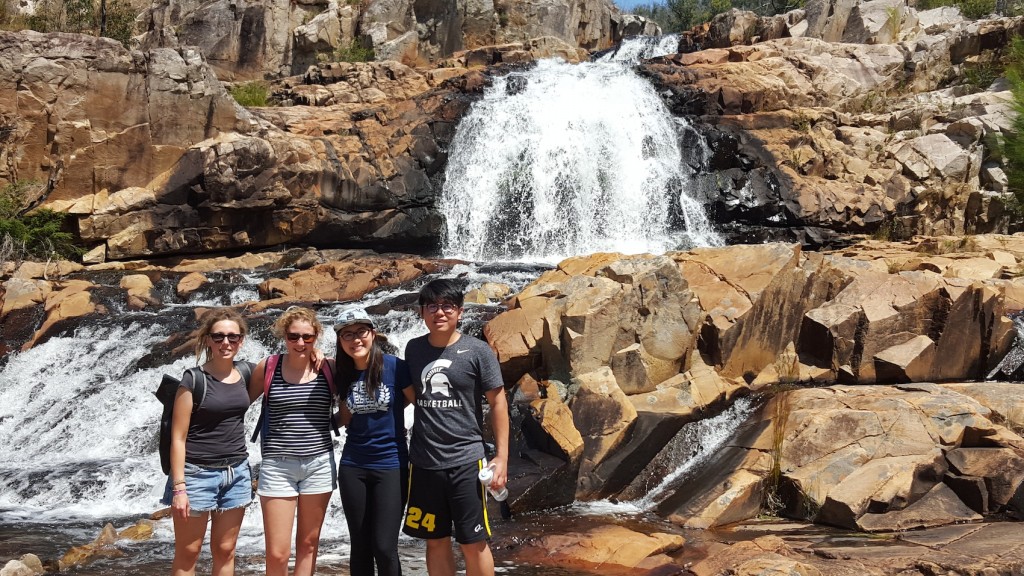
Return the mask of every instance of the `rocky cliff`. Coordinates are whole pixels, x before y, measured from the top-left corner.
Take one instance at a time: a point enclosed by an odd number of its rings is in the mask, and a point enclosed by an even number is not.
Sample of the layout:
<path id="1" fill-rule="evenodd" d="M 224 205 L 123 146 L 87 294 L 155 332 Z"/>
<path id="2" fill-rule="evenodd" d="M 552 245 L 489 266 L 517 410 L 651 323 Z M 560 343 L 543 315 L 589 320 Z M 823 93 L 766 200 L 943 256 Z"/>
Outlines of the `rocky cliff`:
<path id="1" fill-rule="evenodd" d="M 233 103 L 198 50 L 165 48 L 129 52 L 109 41 L 74 35 L 47 36 L 26 32 L 0 35 L 0 64 L 9 72 L 0 105 L 8 130 L 0 147 L 4 180 L 46 183 L 32 203 L 72 212 L 91 261 L 310 242 L 320 245 L 428 251 L 437 245 L 442 221 L 434 206 L 443 184 L 448 148 L 459 120 L 493 75 L 542 57 L 582 58 L 579 49 L 553 37 L 459 52 L 446 69 L 422 70 L 395 63 L 320 63 L 273 85 L 279 107 L 245 110 Z M 953 17 L 927 27 L 920 24 L 945 12 L 919 14 L 909 39 L 889 44 L 839 44 L 795 36 L 745 46 L 739 33 L 736 46 L 673 55 L 641 65 L 641 71 L 664 89 L 671 109 L 694 120 L 710 155 L 689 160 L 712 216 L 735 239 L 783 238 L 813 247 L 850 233 L 877 232 L 894 237 L 916 233 L 971 233 L 1007 230 L 1011 219 L 1005 203 L 1006 181 L 998 144 L 1013 118 L 1006 82 L 982 87 L 962 83 L 967 70 L 998 58 L 1007 41 L 1024 27 L 1022 18 L 969 22 Z M 796 34 L 805 19 L 781 29 Z M 744 25 L 735 13 L 731 29 Z"/>
<path id="2" fill-rule="evenodd" d="M 674 111 L 699 116 L 717 154 L 706 171 L 715 218 L 724 223 L 743 223 L 759 229 L 768 237 L 786 237 L 814 244 L 840 233 L 882 231 L 886 234 L 963 234 L 1006 230 L 1011 218 L 1004 197 L 1007 190 L 1000 145 L 1013 120 L 1012 96 L 1006 81 L 992 81 L 1011 38 L 1024 32 L 1024 18 L 969 22 L 943 8 L 921 13 L 906 8 L 887 27 L 877 22 L 879 13 L 892 14 L 893 3 L 878 0 L 857 5 L 837 31 L 830 32 L 836 13 L 823 26 L 814 7 L 772 19 L 758 19 L 747 13 L 732 12 L 721 16 L 699 34 L 684 38 L 684 50 L 706 45 L 714 48 L 671 56 L 640 67 L 648 77 L 671 92 Z"/>
<path id="3" fill-rule="evenodd" d="M 223 81 L 289 76 L 304 73 L 310 65 L 331 60 L 337 52 L 356 47 L 370 48 L 375 59 L 427 63 L 448 57 L 461 50 L 551 36 L 577 47 L 589 50 L 607 48 L 628 33 L 635 34 L 646 25 L 637 26 L 636 17 L 623 17 L 610 0 L 545 0 L 537 2 L 515 2 L 484 0 L 373 0 L 360 3 L 331 0 L 208 2 L 189 0 L 157 0 L 139 18 L 141 49 L 194 46 L 204 55 Z"/>

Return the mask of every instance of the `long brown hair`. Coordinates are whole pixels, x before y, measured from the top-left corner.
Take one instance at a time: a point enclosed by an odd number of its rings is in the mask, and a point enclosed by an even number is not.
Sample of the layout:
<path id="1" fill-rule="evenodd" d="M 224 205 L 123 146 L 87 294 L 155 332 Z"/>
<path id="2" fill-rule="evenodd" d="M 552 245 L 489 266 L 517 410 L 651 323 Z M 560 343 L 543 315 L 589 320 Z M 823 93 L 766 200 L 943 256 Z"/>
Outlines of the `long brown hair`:
<path id="1" fill-rule="evenodd" d="M 383 380 L 384 354 L 383 346 L 387 343 L 387 338 L 374 331 L 374 336 L 371 344 L 365 378 L 368 396 L 375 399 L 377 392 Z M 344 352 L 341 342 L 341 336 L 340 331 L 337 336 L 337 345 L 339 352 L 336 357 L 337 376 L 342 385 L 340 396 L 345 399 L 361 371 L 356 368 L 353 358 Z M 367 328 L 373 329 L 367 324 Z"/>
<path id="2" fill-rule="evenodd" d="M 199 319 L 200 323 L 197 333 L 194 350 L 198 364 L 203 364 L 203 354 L 209 359 L 213 356 L 210 348 L 207 344 L 206 338 L 211 332 L 213 326 L 220 321 L 231 321 L 236 323 L 243 338 L 247 335 L 248 331 L 247 323 L 238 311 L 232 308 L 224 307 L 220 307 L 211 309 L 202 314 Z"/>

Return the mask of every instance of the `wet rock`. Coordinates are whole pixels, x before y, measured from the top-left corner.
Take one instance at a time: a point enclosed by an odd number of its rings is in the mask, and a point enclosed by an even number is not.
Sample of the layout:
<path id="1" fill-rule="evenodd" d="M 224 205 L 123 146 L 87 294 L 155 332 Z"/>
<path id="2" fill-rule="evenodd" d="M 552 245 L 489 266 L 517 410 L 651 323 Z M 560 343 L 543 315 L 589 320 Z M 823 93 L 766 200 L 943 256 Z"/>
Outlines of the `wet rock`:
<path id="1" fill-rule="evenodd" d="M 22 348 L 28 349 L 47 336 L 54 327 L 67 320 L 77 318 L 103 310 L 92 298 L 89 291 L 95 287 L 92 283 L 84 280 L 71 280 L 58 284 L 46 297 L 44 305 L 46 316 L 42 324 L 35 332 L 30 340 Z"/>
<path id="2" fill-rule="evenodd" d="M 154 531 L 154 521 L 146 519 L 141 519 L 135 524 L 123 530 L 118 533 L 118 538 L 139 541 L 151 539 Z"/>
<path id="3" fill-rule="evenodd" d="M 58 560 L 58 567 L 61 572 L 90 563 L 98 557 L 117 557 L 124 556 L 123 552 L 113 546 L 118 538 L 117 532 L 111 524 L 107 524 L 94 541 L 88 544 L 71 548 Z"/>
<path id="4" fill-rule="evenodd" d="M 481 304 L 485 304 L 496 301 L 500 301 L 507 297 L 511 290 L 507 285 L 491 282 L 486 282 L 476 289 L 471 290 L 467 292 L 464 298 L 465 302 Z"/>
<path id="5" fill-rule="evenodd" d="M 19 559 L 13 559 L 7 562 L 0 570 L 0 576 L 34 576 L 44 574 L 45 571 L 39 558 L 33 554 L 25 554 Z"/>
<path id="6" fill-rule="evenodd" d="M 432 273 L 442 268 L 437 262 L 412 258 L 391 258 L 384 256 L 378 256 L 349 261 L 332 261 L 296 272 L 286 278 L 268 280 L 260 284 L 259 290 L 264 300 L 257 305 L 261 310 L 284 302 L 314 302 L 323 300 L 347 302 L 357 300 L 370 291 L 387 286 L 395 286 L 412 280 L 426 273 Z"/>
<path id="7" fill-rule="evenodd" d="M 684 545 L 684 538 L 678 535 L 662 533 L 643 534 L 621 526 L 611 525 L 601 525 L 586 531 L 547 535 L 530 539 L 516 550 L 517 561 L 545 566 L 588 569 L 602 569 L 640 568 L 651 570 L 660 566 L 669 566 L 674 563 L 666 554 L 677 550 Z"/>
<path id="8" fill-rule="evenodd" d="M 209 281 L 207 277 L 201 273 L 197 272 L 191 272 L 180 279 L 176 287 L 176 293 L 181 298 L 186 298 Z"/>
<path id="9" fill-rule="evenodd" d="M 49 282 L 41 280 L 34 280 L 19 278 L 11 278 L 3 283 L 2 309 L 0 309 L 0 318 L 6 317 L 10 312 L 34 306 L 43 303 L 52 289 Z"/>
<path id="10" fill-rule="evenodd" d="M 154 286 L 152 281 L 147 275 L 141 274 L 134 274 L 121 277 L 120 288 L 127 290 L 128 304 L 129 309 L 136 310 L 140 310 L 150 306 L 158 306 L 162 303 L 159 298 L 153 294 Z"/>

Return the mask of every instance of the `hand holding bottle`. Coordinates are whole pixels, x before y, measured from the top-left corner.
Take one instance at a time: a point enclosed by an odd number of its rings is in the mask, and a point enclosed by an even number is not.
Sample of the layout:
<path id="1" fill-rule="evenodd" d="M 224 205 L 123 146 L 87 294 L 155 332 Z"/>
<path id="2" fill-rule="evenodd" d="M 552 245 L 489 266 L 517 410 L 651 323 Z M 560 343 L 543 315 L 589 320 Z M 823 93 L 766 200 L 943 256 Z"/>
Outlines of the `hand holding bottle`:
<path id="1" fill-rule="evenodd" d="M 508 492 L 506 487 L 502 487 L 498 490 L 495 490 L 490 487 L 494 474 L 493 468 L 485 463 L 485 464 L 478 474 L 478 478 L 481 483 L 495 500 L 499 502 L 506 500 L 508 496 Z"/>

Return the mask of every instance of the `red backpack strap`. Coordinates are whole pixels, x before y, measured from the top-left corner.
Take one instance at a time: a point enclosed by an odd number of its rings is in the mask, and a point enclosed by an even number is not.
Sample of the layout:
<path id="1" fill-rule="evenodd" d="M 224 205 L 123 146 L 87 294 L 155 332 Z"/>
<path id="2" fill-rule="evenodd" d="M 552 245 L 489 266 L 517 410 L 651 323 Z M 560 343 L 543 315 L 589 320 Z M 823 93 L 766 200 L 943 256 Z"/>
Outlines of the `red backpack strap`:
<path id="1" fill-rule="evenodd" d="M 280 355 L 271 355 L 267 359 L 264 365 L 264 390 L 262 400 L 262 410 L 252 437 L 250 441 L 255 442 L 262 434 L 265 440 L 266 430 L 269 426 L 269 419 L 267 414 L 269 403 L 269 391 Z"/>
<path id="2" fill-rule="evenodd" d="M 271 385 L 276 368 L 277 365 L 280 359 L 280 355 L 272 355 L 267 358 L 265 365 L 264 382 L 264 397 L 263 402 L 266 403 L 268 398 Z"/>

